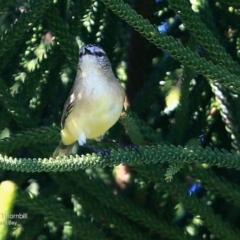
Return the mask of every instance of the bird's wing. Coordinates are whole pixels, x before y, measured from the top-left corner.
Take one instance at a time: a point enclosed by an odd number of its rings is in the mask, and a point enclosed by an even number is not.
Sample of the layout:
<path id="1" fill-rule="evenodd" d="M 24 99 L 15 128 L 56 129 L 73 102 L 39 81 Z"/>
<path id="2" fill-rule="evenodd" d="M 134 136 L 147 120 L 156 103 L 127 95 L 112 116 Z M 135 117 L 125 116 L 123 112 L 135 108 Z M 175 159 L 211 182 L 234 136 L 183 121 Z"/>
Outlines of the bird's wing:
<path id="1" fill-rule="evenodd" d="M 64 129 L 65 121 L 68 116 L 71 112 L 73 108 L 75 101 L 75 95 L 73 91 L 73 89 L 72 89 L 68 98 L 65 103 L 62 116 L 61 121 L 61 125 L 62 129 Z"/>

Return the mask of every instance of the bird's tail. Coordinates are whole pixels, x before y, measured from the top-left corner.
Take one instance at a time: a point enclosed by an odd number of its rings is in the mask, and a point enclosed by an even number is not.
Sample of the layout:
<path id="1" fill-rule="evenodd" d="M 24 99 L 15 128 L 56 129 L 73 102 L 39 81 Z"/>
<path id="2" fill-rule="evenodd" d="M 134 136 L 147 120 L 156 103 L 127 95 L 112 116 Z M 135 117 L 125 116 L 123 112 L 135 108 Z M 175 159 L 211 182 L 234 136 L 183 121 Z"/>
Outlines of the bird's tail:
<path id="1" fill-rule="evenodd" d="M 72 153 L 72 149 L 74 145 L 74 143 L 69 145 L 64 145 L 62 141 L 61 141 L 56 149 L 53 154 L 53 157 L 57 157 L 58 156 L 62 157 L 63 156 L 67 156 L 71 154 Z"/>

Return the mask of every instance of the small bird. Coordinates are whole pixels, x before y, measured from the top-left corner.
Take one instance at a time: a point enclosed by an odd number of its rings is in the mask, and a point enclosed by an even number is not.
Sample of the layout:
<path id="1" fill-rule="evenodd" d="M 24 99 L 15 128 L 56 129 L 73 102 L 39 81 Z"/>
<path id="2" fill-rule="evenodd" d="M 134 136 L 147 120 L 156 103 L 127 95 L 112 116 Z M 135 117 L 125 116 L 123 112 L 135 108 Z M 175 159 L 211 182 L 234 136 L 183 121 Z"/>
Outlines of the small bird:
<path id="1" fill-rule="evenodd" d="M 123 108 L 123 104 L 125 96 L 125 92 L 119 81 L 115 76 L 112 70 L 110 62 L 104 50 L 100 46 L 89 44 L 82 47 L 79 53 L 79 59 L 77 73 L 73 87 L 67 100 L 65 103 L 61 120 L 61 141 L 53 154 L 53 157 L 70 155 L 74 144 L 77 140 L 80 146 L 87 144 L 86 143 L 86 139 L 98 139 L 109 129 L 116 123 L 119 118 Z"/>

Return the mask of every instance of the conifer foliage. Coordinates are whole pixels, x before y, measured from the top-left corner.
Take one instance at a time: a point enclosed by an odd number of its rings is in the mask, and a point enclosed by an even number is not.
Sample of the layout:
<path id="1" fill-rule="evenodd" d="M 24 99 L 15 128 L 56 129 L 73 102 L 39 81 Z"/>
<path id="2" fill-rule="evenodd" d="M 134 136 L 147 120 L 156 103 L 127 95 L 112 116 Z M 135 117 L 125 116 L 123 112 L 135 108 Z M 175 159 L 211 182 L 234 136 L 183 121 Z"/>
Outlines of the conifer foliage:
<path id="1" fill-rule="evenodd" d="M 142 0 L 125 1 L 121 0 L 53 0 L 17 1 L 0 1 L 0 192 L 0 239 L 127 239 L 132 240 L 169 239 L 173 240 L 198 239 L 211 239 L 238 240 L 240 235 L 239 221 L 240 215 L 240 154 L 240 116 L 238 112 L 240 108 L 240 48 L 239 19 L 240 3 L 236 0 L 207 1 L 169 0 L 156 1 Z M 102 150 L 96 152 L 83 147 L 75 147 L 71 156 L 53 158 L 52 154 L 60 139 L 60 122 L 63 106 L 71 88 L 76 74 L 79 48 L 88 43 L 98 44 L 106 51 L 114 72 L 126 90 L 125 108 L 119 120 L 105 135 L 101 143 L 89 139 L 88 144 Z"/>

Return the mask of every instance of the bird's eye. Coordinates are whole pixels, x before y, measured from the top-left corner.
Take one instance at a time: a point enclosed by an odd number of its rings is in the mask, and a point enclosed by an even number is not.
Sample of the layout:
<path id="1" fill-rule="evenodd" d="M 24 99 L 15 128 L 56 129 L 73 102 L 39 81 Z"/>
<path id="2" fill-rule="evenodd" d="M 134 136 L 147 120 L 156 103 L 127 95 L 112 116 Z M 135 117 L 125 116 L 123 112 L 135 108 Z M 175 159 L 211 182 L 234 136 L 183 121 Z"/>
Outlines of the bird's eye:
<path id="1" fill-rule="evenodd" d="M 82 50 L 79 54 L 80 59 L 83 55 L 83 54 Z"/>
<path id="2" fill-rule="evenodd" d="M 105 55 L 103 52 L 95 52 L 95 55 L 99 57 L 101 57 Z"/>

